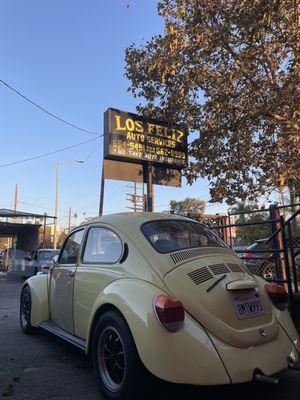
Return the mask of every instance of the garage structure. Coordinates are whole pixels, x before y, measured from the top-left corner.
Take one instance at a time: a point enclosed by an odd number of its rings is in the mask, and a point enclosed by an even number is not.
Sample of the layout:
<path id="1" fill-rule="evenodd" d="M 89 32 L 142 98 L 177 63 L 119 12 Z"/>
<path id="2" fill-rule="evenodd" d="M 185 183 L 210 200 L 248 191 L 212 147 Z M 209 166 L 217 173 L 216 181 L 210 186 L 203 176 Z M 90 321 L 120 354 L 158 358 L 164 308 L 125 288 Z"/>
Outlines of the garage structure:
<path id="1" fill-rule="evenodd" d="M 47 221 L 50 219 L 53 224 L 55 217 L 44 214 L 38 214 L 19 211 L 15 211 L 8 209 L 0 209 L 0 238 L 10 238 L 11 247 L 26 251 L 32 251 L 40 247 L 39 238 L 40 229 L 43 229 L 41 248 L 44 247 Z"/>

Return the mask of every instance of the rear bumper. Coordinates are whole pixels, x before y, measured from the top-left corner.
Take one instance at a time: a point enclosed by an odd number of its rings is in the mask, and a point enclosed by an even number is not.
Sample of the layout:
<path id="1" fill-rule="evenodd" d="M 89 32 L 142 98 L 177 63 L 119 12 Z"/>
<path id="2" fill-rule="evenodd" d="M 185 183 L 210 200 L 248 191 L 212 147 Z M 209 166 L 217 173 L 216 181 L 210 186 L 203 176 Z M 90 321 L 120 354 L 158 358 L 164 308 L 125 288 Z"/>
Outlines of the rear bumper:
<path id="1" fill-rule="evenodd" d="M 251 381 L 255 370 L 260 370 L 265 376 L 270 376 L 288 368 L 288 358 L 296 362 L 299 360 L 299 355 L 291 340 L 280 326 L 277 337 L 273 340 L 267 343 L 258 346 L 246 348 L 236 348 L 226 344 L 210 334 L 212 340 L 219 355 L 223 362 L 232 383 L 242 383 Z"/>

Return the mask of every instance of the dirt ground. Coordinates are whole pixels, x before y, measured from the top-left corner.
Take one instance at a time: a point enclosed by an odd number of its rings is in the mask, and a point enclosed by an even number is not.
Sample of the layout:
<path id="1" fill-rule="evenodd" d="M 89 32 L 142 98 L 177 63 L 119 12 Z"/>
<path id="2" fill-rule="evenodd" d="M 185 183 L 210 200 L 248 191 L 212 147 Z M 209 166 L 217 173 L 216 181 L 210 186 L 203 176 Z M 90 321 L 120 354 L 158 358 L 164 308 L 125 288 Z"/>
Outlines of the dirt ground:
<path id="1" fill-rule="evenodd" d="M 47 333 L 42 332 L 29 336 L 22 333 L 19 327 L 18 312 L 20 290 L 23 282 L 8 280 L 4 275 L 0 275 L 0 396 L 4 398 L 22 400 L 41 400 L 45 399 L 62 400 L 80 400 L 101 399 L 94 378 L 92 369 L 89 362 L 84 355 L 71 346 Z M 279 374 L 280 382 L 279 386 L 273 386 L 261 383 L 252 383 L 248 384 L 206 388 L 202 387 L 197 388 L 180 385 L 157 385 L 152 399 L 173 400 L 185 399 L 190 400 L 219 400 L 224 399 L 239 400 L 250 399 L 255 400 L 268 398 L 274 400 L 300 400 L 300 372 L 288 370 Z"/>

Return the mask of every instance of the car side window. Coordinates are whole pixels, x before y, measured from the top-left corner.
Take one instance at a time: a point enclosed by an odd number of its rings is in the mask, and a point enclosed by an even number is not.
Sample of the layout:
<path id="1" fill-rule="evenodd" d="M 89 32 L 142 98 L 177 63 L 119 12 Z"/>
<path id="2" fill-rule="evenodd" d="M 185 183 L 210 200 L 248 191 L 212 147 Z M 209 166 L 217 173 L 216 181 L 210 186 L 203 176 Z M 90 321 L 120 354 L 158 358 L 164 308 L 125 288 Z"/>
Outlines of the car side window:
<path id="1" fill-rule="evenodd" d="M 77 231 L 70 235 L 67 239 L 64 245 L 64 247 L 62 253 L 60 257 L 59 264 L 76 264 L 78 257 L 80 246 L 82 240 L 84 229 Z"/>
<path id="2" fill-rule="evenodd" d="M 106 228 L 100 227 L 93 227 L 89 229 L 84 252 L 82 261 L 85 263 L 93 263 L 97 264 L 108 263 L 115 263 L 121 258 L 123 247 L 122 243 L 119 237 L 111 230 Z"/>

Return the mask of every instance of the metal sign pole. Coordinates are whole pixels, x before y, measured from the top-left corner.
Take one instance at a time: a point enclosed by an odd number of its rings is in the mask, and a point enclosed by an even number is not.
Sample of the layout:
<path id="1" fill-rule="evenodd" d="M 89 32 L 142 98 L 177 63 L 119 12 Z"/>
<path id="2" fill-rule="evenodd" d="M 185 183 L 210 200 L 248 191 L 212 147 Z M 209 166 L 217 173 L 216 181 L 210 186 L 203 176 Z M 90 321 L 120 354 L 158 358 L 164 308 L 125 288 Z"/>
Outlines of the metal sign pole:
<path id="1" fill-rule="evenodd" d="M 103 211 L 104 195 L 105 184 L 104 169 L 104 161 L 103 159 L 102 168 L 101 178 L 100 191 L 100 195 L 99 208 L 99 212 L 98 216 L 101 217 L 103 215 Z"/>
<path id="2" fill-rule="evenodd" d="M 144 181 L 146 182 L 147 188 L 146 211 L 151 212 L 153 212 L 153 183 L 152 168 L 152 164 L 148 162 L 144 165 Z"/>

